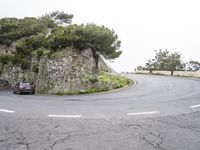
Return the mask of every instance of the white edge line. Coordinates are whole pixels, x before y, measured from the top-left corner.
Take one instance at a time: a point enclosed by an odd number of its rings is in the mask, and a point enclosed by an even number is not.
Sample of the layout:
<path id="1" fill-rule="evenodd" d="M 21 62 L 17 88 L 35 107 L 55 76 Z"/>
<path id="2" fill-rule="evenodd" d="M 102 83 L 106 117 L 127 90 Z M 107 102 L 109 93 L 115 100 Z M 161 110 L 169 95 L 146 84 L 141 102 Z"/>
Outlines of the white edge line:
<path id="1" fill-rule="evenodd" d="M 63 118 L 81 118 L 83 116 L 81 115 L 48 115 L 48 117 L 52 117 Z"/>
<path id="2" fill-rule="evenodd" d="M 8 110 L 2 109 L 0 109 L 1 112 L 11 113 L 15 113 L 15 111 Z"/>
<path id="3" fill-rule="evenodd" d="M 193 108 L 200 107 L 200 104 L 196 105 L 190 106 L 188 107 Z"/>
<path id="4" fill-rule="evenodd" d="M 132 81 L 134 82 L 133 86 L 136 86 L 137 85 L 137 81 L 135 80 Z"/>
<path id="5" fill-rule="evenodd" d="M 145 112 L 131 113 L 127 113 L 128 116 L 137 115 L 143 115 L 152 114 L 156 114 L 160 112 L 158 111 L 152 111 L 150 112 Z"/>
<path id="6" fill-rule="evenodd" d="M 174 86 L 171 82 L 169 89 L 172 89 Z"/>

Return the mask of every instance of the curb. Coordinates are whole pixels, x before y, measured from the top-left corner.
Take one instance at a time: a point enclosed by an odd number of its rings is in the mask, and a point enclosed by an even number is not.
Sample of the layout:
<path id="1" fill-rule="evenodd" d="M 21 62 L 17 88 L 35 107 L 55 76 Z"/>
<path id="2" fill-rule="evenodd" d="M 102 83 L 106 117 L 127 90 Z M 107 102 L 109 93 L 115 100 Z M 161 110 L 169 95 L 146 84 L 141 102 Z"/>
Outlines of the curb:
<path id="1" fill-rule="evenodd" d="M 99 92 L 95 93 L 83 94 L 77 94 L 76 96 L 82 95 L 82 96 L 86 95 L 84 96 L 89 95 L 94 95 L 105 94 L 114 93 L 120 91 L 122 91 L 128 89 L 137 85 L 137 81 L 135 80 L 130 79 L 128 78 L 130 82 L 129 85 L 119 88 L 107 91 Z M 74 95 L 70 95 L 68 96 L 72 96 Z"/>
<path id="2" fill-rule="evenodd" d="M 36 94 L 41 96 L 43 96 L 41 95 L 52 96 L 56 96 L 60 97 L 65 96 L 81 96 L 94 95 L 107 94 L 116 92 L 121 91 L 128 89 L 137 85 L 137 81 L 129 78 L 127 77 L 126 77 L 129 81 L 130 83 L 127 85 L 123 87 L 107 91 L 98 92 L 94 93 L 82 94 L 78 94 L 66 95 L 62 95 L 60 96 L 56 95 L 52 94 L 54 95 L 48 94 Z"/>

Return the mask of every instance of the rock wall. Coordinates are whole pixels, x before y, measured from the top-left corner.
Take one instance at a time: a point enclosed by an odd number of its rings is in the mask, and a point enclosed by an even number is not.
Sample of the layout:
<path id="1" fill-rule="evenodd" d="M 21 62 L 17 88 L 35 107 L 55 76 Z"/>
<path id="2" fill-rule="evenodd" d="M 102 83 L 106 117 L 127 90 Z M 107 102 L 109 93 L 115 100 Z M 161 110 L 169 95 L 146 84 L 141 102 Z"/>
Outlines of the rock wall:
<path id="1" fill-rule="evenodd" d="M 16 43 L 13 43 L 12 45 L 8 47 L 4 45 L 0 45 L 0 55 L 7 54 L 8 53 L 12 53 L 10 52 L 15 51 L 15 47 Z"/>
<path id="2" fill-rule="evenodd" d="M 52 59 L 46 58 L 42 58 L 40 61 L 39 66 L 39 70 L 37 82 L 37 91 L 43 93 L 56 93 L 60 91 L 79 90 L 84 90 L 90 88 L 91 88 L 92 85 L 88 82 L 87 76 L 91 74 L 92 74 L 93 69 L 95 69 L 95 62 L 93 57 L 92 56 L 92 51 L 89 49 L 79 52 L 75 50 L 69 49 L 66 50 L 57 52 L 50 58 Z"/>
<path id="3" fill-rule="evenodd" d="M 0 80 L 8 81 L 10 86 L 12 87 L 18 82 L 26 80 L 26 81 L 35 82 L 37 79 L 37 74 L 33 73 L 31 70 L 25 71 L 22 70 L 21 67 L 17 66 L 14 66 L 9 64 L 5 66 L 4 67 L 4 68 L 0 76 Z"/>
<path id="4" fill-rule="evenodd" d="M 9 81 L 10 85 L 12 86 L 19 82 L 24 80 L 36 83 L 36 92 L 41 93 L 46 93 L 53 94 L 62 91 L 82 91 L 100 86 L 105 86 L 101 83 L 96 83 L 90 79 L 95 69 L 95 61 L 93 57 L 91 49 L 87 49 L 80 51 L 74 49 L 68 48 L 61 51 L 55 52 L 50 58 L 46 56 L 41 58 L 38 62 L 33 58 L 31 67 L 28 71 L 24 71 L 18 66 L 14 66 L 10 64 L 4 66 L 0 76 L 0 79 L 7 81 Z M 99 69 L 102 70 L 109 71 L 111 70 L 101 58 L 99 64 Z M 33 72 L 33 65 L 37 62 L 38 66 L 38 72 L 37 74 Z M 105 85 L 106 87 L 110 85 Z"/>
<path id="5" fill-rule="evenodd" d="M 106 62 L 101 56 L 99 59 L 98 67 L 100 71 L 107 72 L 116 73 L 116 71 L 106 63 Z"/>
<path id="6" fill-rule="evenodd" d="M 10 88 L 9 82 L 4 80 L 0 80 L 0 90 L 5 90 Z"/>

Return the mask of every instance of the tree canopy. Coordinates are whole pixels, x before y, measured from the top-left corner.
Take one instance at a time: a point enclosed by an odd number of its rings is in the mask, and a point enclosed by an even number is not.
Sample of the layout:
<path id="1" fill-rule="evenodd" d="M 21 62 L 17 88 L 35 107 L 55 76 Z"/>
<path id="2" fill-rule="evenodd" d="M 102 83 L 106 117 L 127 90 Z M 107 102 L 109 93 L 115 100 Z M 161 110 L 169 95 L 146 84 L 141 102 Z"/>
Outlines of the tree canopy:
<path id="1" fill-rule="evenodd" d="M 47 29 L 55 27 L 55 23 L 51 20 L 45 18 L 43 19 L 39 19 L 32 17 L 25 17 L 24 19 L 10 18 L 6 18 L 0 19 L 0 44 L 6 45 L 9 46 L 15 41 L 19 40 L 20 38 L 27 37 L 34 35 L 36 35 L 39 33 L 43 33 L 47 32 Z"/>
<path id="2" fill-rule="evenodd" d="M 110 29 L 104 26 L 98 26 L 94 24 L 89 24 L 85 25 L 81 24 L 83 25 L 71 25 L 64 27 L 58 27 L 53 30 L 51 35 L 49 36 L 47 41 L 48 41 L 45 46 L 51 50 L 61 49 L 67 47 L 72 47 L 81 51 L 82 50 L 89 48 L 91 49 L 93 53 L 93 57 L 95 58 L 97 70 L 96 71 L 98 70 L 98 59 L 99 55 L 101 55 L 105 57 L 103 58 L 110 59 L 114 59 L 118 57 L 119 57 L 122 52 L 120 50 L 119 51 L 121 42 L 122 41 L 118 40 L 118 36 L 115 34 L 114 30 L 110 30 Z"/>
<path id="3" fill-rule="evenodd" d="M 173 71 L 180 71 L 184 70 L 185 65 L 182 60 L 181 55 L 179 52 L 170 53 L 166 48 L 166 50 L 158 49 L 160 50 L 155 50 L 155 54 L 156 53 L 153 59 L 148 60 L 148 61 L 145 66 L 145 69 L 150 70 L 150 72 L 153 70 L 158 70 L 171 71 L 171 75 L 173 75 Z"/>
<path id="4" fill-rule="evenodd" d="M 66 24 L 71 24 L 73 18 L 73 14 L 69 14 L 65 13 L 62 11 L 55 11 L 49 14 L 46 14 L 42 16 L 42 19 L 46 18 L 51 20 L 55 22 L 56 23 L 61 24 L 65 23 Z"/>
<path id="5" fill-rule="evenodd" d="M 187 67 L 186 69 L 189 71 L 199 71 L 200 69 L 200 62 L 191 60 L 190 62 L 186 63 Z"/>

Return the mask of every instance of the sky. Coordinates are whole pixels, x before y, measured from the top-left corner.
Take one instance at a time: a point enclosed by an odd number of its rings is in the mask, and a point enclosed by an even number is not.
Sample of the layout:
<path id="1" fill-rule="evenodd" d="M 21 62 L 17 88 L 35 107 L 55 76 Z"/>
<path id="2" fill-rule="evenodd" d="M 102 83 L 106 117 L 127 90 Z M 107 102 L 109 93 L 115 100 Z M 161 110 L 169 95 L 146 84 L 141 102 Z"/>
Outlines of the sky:
<path id="1" fill-rule="evenodd" d="M 58 10 L 74 15 L 73 22 L 71 22 L 76 24 L 89 23 L 94 23 L 98 25 L 104 25 L 115 31 L 122 43 L 121 48 L 123 52 L 121 56 L 112 62 L 108 62 L 117 72 L 125 71 L 132 72 L 138 65 L 145 65 L 148 59 L 153 58 L 155 54 L 154 49 L 167 49 L 171 52 L 179 51 L 182 55 L 183 61 L 195 60 L 200 61 L 200 0 L 0 0 L 0 18 L 9 17 L 23 18 L 24 17 L 38 17 L 43 15 L 43 14 Z"/>

